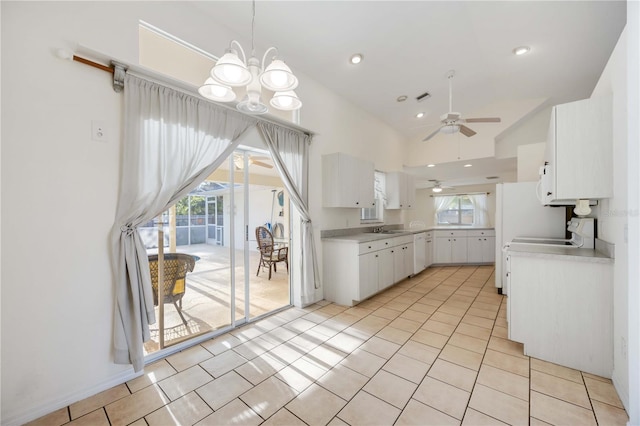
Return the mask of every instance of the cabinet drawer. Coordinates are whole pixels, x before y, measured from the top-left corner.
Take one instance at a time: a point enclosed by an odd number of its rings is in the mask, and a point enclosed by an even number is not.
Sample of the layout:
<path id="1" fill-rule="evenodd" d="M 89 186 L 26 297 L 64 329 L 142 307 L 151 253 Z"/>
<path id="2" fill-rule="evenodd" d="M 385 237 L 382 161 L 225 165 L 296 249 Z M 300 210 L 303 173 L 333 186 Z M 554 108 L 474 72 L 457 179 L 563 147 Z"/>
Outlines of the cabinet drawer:
<path id="1" fill-rule="evenodd" d="M 392 239 L 384 239 L 382 240 L 377 240 L 365 243 L 359 243 L 359 254 L 360 255 L 383 249 L 391 246 L 390 241 Z"/>
<path id="2" fill-rule="evenodd" d="M 437 238 L 440 237 L 465 237 L 467 236 L 469 231 L 465 230 L 437 230 L 439 231 L 435 231 L 435 235 Z"/>
<path id="3" fill-rule="evenodd" d="M 467 235 L 469 237 L 480 237 L 495 236 L 495 230 L 469 230 Z"/>
<path id="4" fill-rule="evenodd" d="M 406 236 L 393 237 L 391 246 L 396 246 L 411 243 L 413 242 L 413 235 L 404 235 Z"/>

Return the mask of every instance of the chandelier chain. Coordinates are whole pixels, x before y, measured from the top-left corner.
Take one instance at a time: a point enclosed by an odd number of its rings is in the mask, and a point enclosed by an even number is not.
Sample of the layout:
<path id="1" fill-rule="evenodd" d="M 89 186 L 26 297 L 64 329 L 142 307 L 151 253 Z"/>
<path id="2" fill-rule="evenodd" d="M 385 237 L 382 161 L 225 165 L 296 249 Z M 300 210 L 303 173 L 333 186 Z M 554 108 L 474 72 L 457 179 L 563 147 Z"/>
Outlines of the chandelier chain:
<path id="1" fill-rule="evenodd" d="M 255 17 L 255 0 L 253 0 L 252 5 L 252 15 L 251 34 L 251 42 L 252 56 L 255 56 L 254 37 Z"/>

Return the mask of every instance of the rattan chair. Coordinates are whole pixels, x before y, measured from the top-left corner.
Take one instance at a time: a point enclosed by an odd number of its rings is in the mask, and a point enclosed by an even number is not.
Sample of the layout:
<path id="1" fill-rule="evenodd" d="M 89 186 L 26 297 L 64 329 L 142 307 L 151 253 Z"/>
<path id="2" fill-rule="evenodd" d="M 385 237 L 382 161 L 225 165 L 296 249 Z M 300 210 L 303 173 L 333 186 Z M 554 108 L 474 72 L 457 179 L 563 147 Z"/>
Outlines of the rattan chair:
<path id="1" fill-rule="evenodd" d="M 256 239 L 260 253 L 260 259 L 256 275 L 258 277 L 261 267 L 265 267 L 269 269 L 268 279 L 270 280 L 272 275 L 271 266 L 273 266 L 273 271 L 277 272 L 276 266 L 278 262 L 285 262 L 287 269 L 287 274 L 289 270 L 288 263 L 288 247 L 281 247 L 277 244 L 275 244 L 271 233 L 265 226 L 260 226 L 255 229 Z"/>
<path id="2" fill-rule="evenodd" d="M 194 270 L 195 260 L 193 256 L 181 253 L 164 253 L 164 303 L 173 303 L 185 326 L 188 324 L 182 313 L 182 299 L 186 290 L 186 274 Z M 158 306 L 158 255 L 149 255 L 149 262 L 154 300 L 154 305 Z"/>

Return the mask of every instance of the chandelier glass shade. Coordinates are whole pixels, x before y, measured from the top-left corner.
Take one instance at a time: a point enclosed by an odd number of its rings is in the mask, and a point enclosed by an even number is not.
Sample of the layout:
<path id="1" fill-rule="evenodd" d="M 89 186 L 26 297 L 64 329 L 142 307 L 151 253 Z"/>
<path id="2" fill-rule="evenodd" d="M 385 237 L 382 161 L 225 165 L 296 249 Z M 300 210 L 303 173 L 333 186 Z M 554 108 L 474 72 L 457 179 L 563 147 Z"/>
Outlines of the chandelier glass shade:
<path id="1" fill-rule="evenodd" d="M 255 56 L 253 49 L 253 20 L 252 23 L 252 55 L 248 60 L 239 42 L 232 40 L 229 48 L 210 71 L 210 76 L 198 90 L 201 96 L 217 102 L 234 102 L 237 96 L 233 89 L 237 87 L 246 87 L 246 95 L 235 107 L 246 114 L 263 114 L 268 112 L 268 107 L 262 101 L 261 97 L 263 88 L 275 93 L 269 103 L 274 108 L 287 111 L 298 110 L 303 104 L 293 90 L 298 86 L 298 80 L 284 61 L 273 56 L 270 64 L 265 67 L 270 52 L 276 53 L 277 49 L 273 47 L 268 48 L 261 61 Z M 253 19 L 255 19 L 255 0 L 253 6 Z"/>
<path id="2" fill-rule="evenodd" d="M 236 95 L 232 88 L 224 85 L 215 81 L 213 78 L 209 77 L 205 82 L 197 91 L 204 97 L 211 100 L 222 102 L 230 102 L 236 100 Z"/>

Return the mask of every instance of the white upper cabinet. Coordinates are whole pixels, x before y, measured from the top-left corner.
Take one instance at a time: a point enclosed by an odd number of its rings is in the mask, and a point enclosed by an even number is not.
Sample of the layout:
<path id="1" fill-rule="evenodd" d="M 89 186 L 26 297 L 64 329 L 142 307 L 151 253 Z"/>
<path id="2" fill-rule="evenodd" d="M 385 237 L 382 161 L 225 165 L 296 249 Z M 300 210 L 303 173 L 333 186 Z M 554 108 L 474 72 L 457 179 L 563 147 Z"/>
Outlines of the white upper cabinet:
<path id="1" fill-rule="evenodd" d="M 413 208 L 415 201 L 415 180 L 414 176 L 401 172 L 390 172 L 385 174 L 385 188 L 387 200 L 385 207 L 387 209 L 406 209 Z"/>
<path id="2" fill-rule="evenodd" d="M 322 156 L 323 197 L 323 207 L 365 208 L 374 206 L 374 164 L 364 160 L 341 153 L 335 153 Z"/>
<path id="3" fill-rule="evenodd" d="M 591 199 L 610 198 L 613 194 L 613 152 L 612 101 L 611 97 L 597 97 L 555 106 L 552 110 L 549 133 L 545 155 L 544 173 L 541 177 L 541 191 L 542 201 L 545 205 L 564 200 L 575 202 L 576 199 Z"/>

